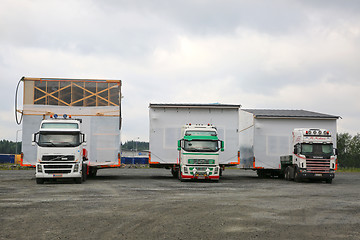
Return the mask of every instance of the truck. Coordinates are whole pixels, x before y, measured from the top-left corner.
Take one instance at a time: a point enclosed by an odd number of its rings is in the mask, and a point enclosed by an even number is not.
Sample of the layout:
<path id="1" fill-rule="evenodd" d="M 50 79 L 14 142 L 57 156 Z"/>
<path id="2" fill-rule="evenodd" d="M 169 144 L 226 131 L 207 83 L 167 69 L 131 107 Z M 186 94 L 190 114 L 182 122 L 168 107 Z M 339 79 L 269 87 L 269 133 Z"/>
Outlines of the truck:
<path id="1" fill-rule="evenodd" d="M 289 155 L 293 152 L 294 148 L 292 133 L 295 129 L 305 128 L 308 129 L 325 129 L 331 133 L 327 138 L 330 138 L 334 148 L 336 148 L 336 137 L 338 116 L 310 111 L 305 110 L 271 109 L 241 109 L 239 113 L 241 119 L 239 129 L 240 153 L 240 161 L 239 168 L 243 169 L 256 171 L 259 177 L 284 177 L 285 158 L 282 164 L 279 157 Z M 286 161 L 291 162 L 289 158 Z"/>
<path id="2" fill-rule="evenodd" d="M 292 141 L 291 145 L 294 149 L 290 155 L 280 156 L 281 168 L 281 172 L 284 176 L 286 180 L 294 180 L 299 183 L 303 179 L 314 179 L 325 180 L 326 182 L 331 184 L 333 179 L 335 176 L 335 171 L 337 167 L 336 159 L 337 151 L 333 146 L 334 146 L 330 131 L 325 129 L 311 128 L 298 128 L 293 130 L 292 135 Z"/>
<path id="3" fill-rule="evenodd" d="M 185 172 L 179 172 L 180 167 L 185 167 L 185 162 L 180 166 L 181 160 L 186 161 L 184 153 L 188 153 L 184 149 L 185 145 L 190 138 L 195 140 L 194 136 L 186 136 L 186 131 L 197 126 L 197 128 L 211 129 L 216 136 L 212 136 L 206 137 L 219 144 L 215 146 L 215 152 L 209 152 L 206 154 L 217 154 L 209 156 L 218 156 L 218 163 L 214 162 L 214 171 L 218 165 L 219 169 L 218 174 L 221 176 L 226 167 L 236 167 L 240 163 L 239 142 L 239 135 L 238 131 L 239 123 L 239 113 L 240 105 L 215 103 L 213 104 L 198 104 L 176 103 L 161 104 L 155 103 L 149 103 L 149 166 L 152 168 L 161 168 L 170 169 L 173 176 L 178 178 L 182 173 L 186 179 Z M 204 159 L 204 164 L 199 160 L 190 160 L 192 165 L 203 165 L 202 168 L 199 166 L 199 176 L 205 165 L 210 165 L 206 163 L 208 158 L 198 157 Z M 220 145 L 219 139 L 223 140 L 223 146 Z M 189 177 L 190 172 L 188 168 L 188 176 Z M 220 151 L 222 147 L 225 151 Z M 215 171 L 211 173 L 215 175 Z M 186 155 L 191 157 L 191 154 Z M 180 146 L 178 145 L 180 139 Z"/>
<path id="4" fill-rule="evenodd" d="M 219 153 L 220 151 L 224 151 L 224 141 L 219 140 L 216 127 L 209 124 L 205 125 L 201 124 L 188 124 L 183 126 L 181 131 L 182 139 L 178 141 L 179 161 L 178 177 L 181 182 L 187 179 L 207 179 L 219 181 L 220 174 Z"/>
<path id="5" fill-rule="evenodd" d="M 85 147 L 86 143 L 86 135 L 81 132 L 81 119 L 72 119 L 70 115 L 64 114 L 62 120 L 56 113 L 53 117 L 51 114 L 50 119 L 45 119 L 41 122 L 39 132 L 32 134 L 32 144 L 33 146 L 37 145 L 37 154 L 36 171 L 35 175 L 37 184 L 42 184 L 46 181 L 51 179 L 66 178 L 74 179 L 76 183 L 80 184 L 87 179 L 87 156 Z"/>
<path id="6" fill-rule="evenodd" d="M 19 82 L 18 86 L 23 83 L 24 92 L 23 97 L 23 110 L 19 110 L 16 104 L 16 120 L 18 124 L 22 124 L 22 151 L 20 163 L 22 166 L 35 167 L 38 165 L 38 149 L 31 144 L 34 142 L 33 134 L 39 132 L 36 137 L 42 136 L 41 133 L 47 130 L 41 128 L 42 121 L 55 121 L 58 123 L 61 121 L 76 121 L 79 127 L 79 136 L 86 136 L 86 151 L 81 154 L 87 154 L 87 161 L 85 162 L 88 168 L 87 172 L 89 177 L 95 177 L 99 169 L 114 168 L 120 167 L 121 163 L 121 147 L 120 134 L 122 122 L 121 105 L 121 80 L 81 79 L 45 78 L 40 78 L 22 77 Z M 66 155 L 69 148 L 57 148 L 58 155 Z M 60 117 L 57 119 L 54 118 L 55 114 L 59 116 L 68 115 L 66 119 Z M 35 139 L 35 144 L 39 144 L 39 139 Z M 82 142 L 80 148 L 83 148 L 85 142 Z M 58 151 L 64 149 L 64 153 Z M 79 165 L 79 169 L 82 169 L 82 165 Z M 49 116 L 53 116 L 52 120 Z M 76 119 L 81 120 L 81 123 Z"/>

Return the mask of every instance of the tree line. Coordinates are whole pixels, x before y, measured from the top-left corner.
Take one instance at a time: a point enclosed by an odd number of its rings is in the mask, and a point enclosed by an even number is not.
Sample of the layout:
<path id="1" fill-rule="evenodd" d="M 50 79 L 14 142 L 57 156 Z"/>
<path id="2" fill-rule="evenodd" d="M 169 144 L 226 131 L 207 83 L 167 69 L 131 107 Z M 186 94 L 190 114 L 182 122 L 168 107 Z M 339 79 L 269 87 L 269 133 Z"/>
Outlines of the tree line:
<path id="1" fill-rule="evenodd" d="M 4 140 L 0 140 L 0 154 L 15 154 L 17 149 L 17 153 L 20 153 L 21 151 L 21 142 L 17 142 L 17 143 L 12 141 Z"/>
<path id="2" fill-rule="evenodd" d="M 354 136 L 353 136 L 348 133 L 338 133 L 337 136 L 338 162 L 340 168 L 360 168 L 360 135 L 359 133 Z"/>

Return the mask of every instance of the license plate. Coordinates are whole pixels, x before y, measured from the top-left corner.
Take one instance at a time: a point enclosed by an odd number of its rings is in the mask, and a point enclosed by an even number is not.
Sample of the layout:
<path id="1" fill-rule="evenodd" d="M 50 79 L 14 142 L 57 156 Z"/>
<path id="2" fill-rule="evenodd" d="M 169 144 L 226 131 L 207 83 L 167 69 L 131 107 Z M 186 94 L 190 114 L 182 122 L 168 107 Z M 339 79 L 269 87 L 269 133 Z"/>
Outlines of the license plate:
<path id="1" fill-rule="evenodd" d="M 199 176 L 196 178 L 201 179 L 205 179 L 205 176 Z"/>
<path id="2" fill-rule="evenodd" d="M 58 177 L 62 177 L 64 175 L 60 174 L 53 174 L 54 179 L 55 178 Z"/>
<path id="3" fill-rule="evenodd" d="M 322 177 L 322 174 L 315 174 L 316 177 Z"/>

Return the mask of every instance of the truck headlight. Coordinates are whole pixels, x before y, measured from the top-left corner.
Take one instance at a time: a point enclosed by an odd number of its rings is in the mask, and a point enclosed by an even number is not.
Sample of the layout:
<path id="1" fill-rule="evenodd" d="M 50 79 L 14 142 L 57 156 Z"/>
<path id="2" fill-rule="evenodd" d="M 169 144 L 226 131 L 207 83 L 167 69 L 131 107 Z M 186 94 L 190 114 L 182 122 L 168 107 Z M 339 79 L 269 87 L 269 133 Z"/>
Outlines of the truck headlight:
<path id="1" fill-rule="evenodd" d="M 188 174 L 186 173 L 188 173 L 188 168 L 186 167 L 184 167 L 184 173 Z"/>
<path id="2" fill-rule="evenodd" d="M 214 174 L 218 174 L 218 167 L 215 167 Z"/>
<path id="3" fill-rule="evenodd" d="M 40 165 L 37 165 L 37 172 L 42 172 L 42 165 L 38 164 Z"/>
<path id="4" fill-rule="evenodd" d="M 74 168 L 74 172 L 78 172 L 79 168 L 79 164 L 75 164 Z"/>

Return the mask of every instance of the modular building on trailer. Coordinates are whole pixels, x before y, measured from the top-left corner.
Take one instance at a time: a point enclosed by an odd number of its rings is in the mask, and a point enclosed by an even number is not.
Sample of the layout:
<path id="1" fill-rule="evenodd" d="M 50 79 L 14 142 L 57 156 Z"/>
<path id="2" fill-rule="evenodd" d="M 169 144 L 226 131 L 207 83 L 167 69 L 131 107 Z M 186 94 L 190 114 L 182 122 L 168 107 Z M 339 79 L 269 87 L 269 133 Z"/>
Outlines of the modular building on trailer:
<path id="1" fill-rule="evenodd" d="M 87 138 L 88 165 L 90 168 L 90 175 L 96 175 L 97 169 L 104 168 L 116 167 L 120 166 L 120 139 L 121 117 L 121 80 L 75 79 L 39 78 L 28 78 L 24 77 L 20 80 L 24 82 L 24 90 L 23 111 L 17 110 L 22 116 L 22 148 L 23 152 L 22 165 L 27 166 L 35 166 L 37 160 L 36 147 L 32 146 L 32 134 L 38 132 L 41 121 L 46 117 L 56 114 L 60 116 L 64 114 L 71 115 L 73 119 L 81 119 L 82 123 L 81 130 L 86 134 Z"/>
<path id="2" fill-rule="evenodd" d="M 331 137 L 336 149 L 336 139 L 337 127 L 336 122 L 339 117 L 332 115 L 302 110 L 277 110 L 255 109 L 240 109 L 240 126 L 239 130 L 240 144 L 240 168 L 256 170 L 260 176 L 267 175 L 277 175 L 281 174 L 281 169 L 280 156 L 288 154 L 293 151 L 292 140 L 292 131 L 296 128 L 306 128 L 327 129 L 332 133 Z"/>
<path id="3" fill-rule="evenodd" d="M 240 105 L 218 104 L 149 104 L 150 133 L 150 141 L 149 146 L 150 150 L 149 157 L 149 163 L 151 167 L 155 167 L 172 168 L 174 177 L 179 167 L 179 160 L 178 141 L 182 138 L 181 133 L 182 127 L 187 124 L 195 124 L 211 125 L 217 127 L 217 137 L 224 142 L 224 151 L 219 153 L 219 165 L 223 168 L 226 166 L 237 166 L 239 163 L 239 140 L 238 136 L 239 116 Z"/>

